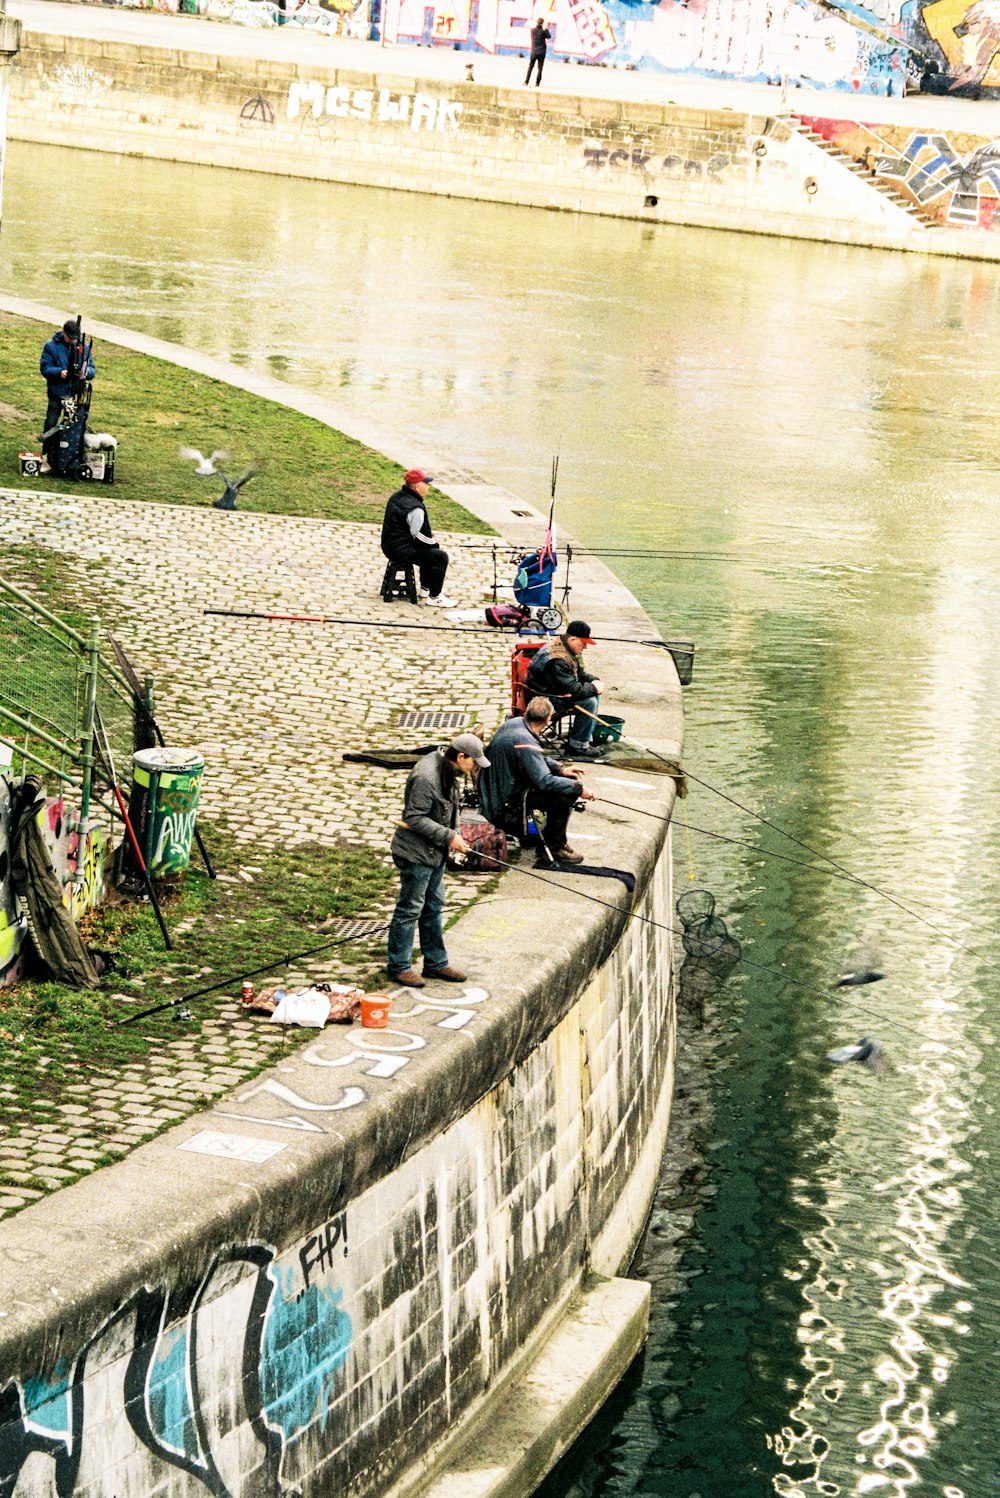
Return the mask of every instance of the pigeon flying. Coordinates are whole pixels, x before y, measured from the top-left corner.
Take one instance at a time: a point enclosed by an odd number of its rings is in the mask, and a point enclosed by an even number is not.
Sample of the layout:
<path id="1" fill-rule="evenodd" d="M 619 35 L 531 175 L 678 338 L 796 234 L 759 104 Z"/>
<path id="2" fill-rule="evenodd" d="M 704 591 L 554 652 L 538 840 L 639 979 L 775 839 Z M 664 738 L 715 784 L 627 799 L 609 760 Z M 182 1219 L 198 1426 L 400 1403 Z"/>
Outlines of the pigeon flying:
<path id="1" fill-rule="evenodd" d="M 834 985 L 835 988 L 850 986 L 862 986 L 883 980 L 885 976 L 883 972 L 872 969 L 864 968 L 843 974 Z"/>
<path id="2" fill-rule="evenodd" d="M 217 473 L 216 462 L 220 460 L 226 460 L 229 455 L 225 450 L 215 450 L 207 458 L 198 450 L 183 446 L 179 448 L 179 453 L 182 458 L 195 462 L 195 473 L 199 476 L 210 476 Z"/>
<path id="3" fill-rule="evenodd" d="M 221 510 L 232 511 L 237 508 L 237 500 L 240 489 L 255 476 L 259 469 L 252 465 L 239 479 L 234 482 L 229 480 L 220 469 L 220 475 L 225 480 L 226 486 L 224 494 L 213 503 L 213 507 Z"/>
<path id="4" fill-rule="evenodd" d="M 888 1069 L 889 1061 L 886 1051 L 879 1042 L 869 1037 L 863 1037 L 859 1042 L 828 1052 L 825 1059 L 832 1064 L 842 1064 L 852 1062 L 857 1062 L 866 1066 L 875 1073 L 882 1073 Z"/>

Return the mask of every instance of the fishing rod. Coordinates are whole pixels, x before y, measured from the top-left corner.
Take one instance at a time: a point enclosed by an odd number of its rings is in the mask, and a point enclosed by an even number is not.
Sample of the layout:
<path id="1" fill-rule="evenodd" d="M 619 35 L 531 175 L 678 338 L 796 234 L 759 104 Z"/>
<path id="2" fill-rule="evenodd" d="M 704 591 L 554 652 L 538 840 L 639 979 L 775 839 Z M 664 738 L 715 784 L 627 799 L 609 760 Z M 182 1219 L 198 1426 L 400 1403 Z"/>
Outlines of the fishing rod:
<path id="1" fill-rule="evenodd" d="M 573 543 L 566 543 L 567 557 L 612 555 L 646 557 L 657 559 L 707 560 L 738 562 L 755 559 L 733 554 L 666 549 L 624 548 L 593 548 L 579 546 Z M 471 543 L 457 543 L 455 550 L 481 551 L 510 554 L 512 558 L 523 552 L 524 547 L 509 543 L 494 545 Z"/>
<path id="2" fill-rule="evenodd" d="M 842 872 L 768 849 L 742 839 L 735 838 L 691 824 L 685 819 L 683 825 L 686 832 L 693 832 L 723 843 L 744 849 L 759 856 L 776 860 L 820 874 L 828 878 L 863 886 L 865 882 L 852 873 Z M 594 796 L 597 802 L 644 816 L 674 826 L 673 818 L 649 810 L 643 807 L 632 806 L 601 796 Z M 939 914 L 945 914 L 939 908 L 919 901 L 914 901 L 926 909 Z"/>
<path id="3" fill-rule="evenodd" d="M 812 871 L 843 882 L 859 884 L 860 880 L 852 874 L 839 872 L 775 851 L 761 848 L 749 842 L 696 826 L 685 819 L 684 824 L 685 829 L 746 850 Z M 673 818 L 641 807 L 632 806 L 601 796 L 595 796 L 599 803 L 641 815 L 674 826 Z"/>
<path id="4" fill-rule="evenodd" d="M 190 1002 L 222 989 L 271 971 L 275 968 L 288 966 L 299 959 L 317 954 L 348 942 L 365 940 L 388 931 L 389 922 L 376 924 L 370 931 L 334 938 L 328 942 L 277 958 L 255 969 L 226 977 L 214 984 L 207 986 L 138 1012 L 116 1022 L 115 1028 L 120 1028 L 164 1011 Z"/>
<path id="5" fill-rule="evenodd" d="M 377 629 L 452 633 L 463 634 L 493 641 L 505 641 L 510 637 L 503 631 L 487 632 L 482 629 L 453 625 L 412 624 L 396 621 L 383 621 L 355 618 L 342 618 L 320 614 L 297 614 L 266 611 L 203 609 L 203 615 L 290 622 L 303 622 L 350 626 Z M 669 649 L 671 645 L 676 646 L 684 642 L 607 636 L 591 636 L 603 643 L 623 643 Z"/>

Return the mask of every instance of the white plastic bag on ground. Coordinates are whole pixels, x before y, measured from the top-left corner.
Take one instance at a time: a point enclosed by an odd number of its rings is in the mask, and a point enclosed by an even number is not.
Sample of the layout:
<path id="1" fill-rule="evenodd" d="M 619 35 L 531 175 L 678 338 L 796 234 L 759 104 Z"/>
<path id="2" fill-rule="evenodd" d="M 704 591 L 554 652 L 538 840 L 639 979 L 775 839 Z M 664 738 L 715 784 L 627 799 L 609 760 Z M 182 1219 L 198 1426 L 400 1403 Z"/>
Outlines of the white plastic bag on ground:
<path id="1" fill-rule="evenodd" d="M 314 988 L 308 988 L 289 993 L 279 1002 L 270 1017 L 270 1022 L 322 1028 L 325 1024 L 330 1013 L 330 1000 L 328 995 Z"/>

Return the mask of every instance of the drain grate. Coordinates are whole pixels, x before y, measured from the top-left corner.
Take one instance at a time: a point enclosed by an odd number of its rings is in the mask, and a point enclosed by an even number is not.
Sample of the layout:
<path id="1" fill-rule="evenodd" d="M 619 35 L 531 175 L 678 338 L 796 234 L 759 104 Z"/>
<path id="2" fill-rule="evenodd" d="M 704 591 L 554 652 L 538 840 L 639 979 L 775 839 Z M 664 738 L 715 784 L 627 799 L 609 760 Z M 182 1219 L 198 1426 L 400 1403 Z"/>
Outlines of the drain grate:
<path id="1" fill-rule="evenodd" d="M 377 920 L 370 918 L 333 918 L 322 923 L 320 929 L 338 938 L 348 939 L 361 939 L 384 933 L 387 925 L 386 919 Z"/>
<path id="2" fill-rule="evenodd" d="M 408 710 L 401 713 L 398 722 L 398 727 L 420 729 L 460 729 L 467 723 L 469 715 L 466 710 L 454 709 Z"/>

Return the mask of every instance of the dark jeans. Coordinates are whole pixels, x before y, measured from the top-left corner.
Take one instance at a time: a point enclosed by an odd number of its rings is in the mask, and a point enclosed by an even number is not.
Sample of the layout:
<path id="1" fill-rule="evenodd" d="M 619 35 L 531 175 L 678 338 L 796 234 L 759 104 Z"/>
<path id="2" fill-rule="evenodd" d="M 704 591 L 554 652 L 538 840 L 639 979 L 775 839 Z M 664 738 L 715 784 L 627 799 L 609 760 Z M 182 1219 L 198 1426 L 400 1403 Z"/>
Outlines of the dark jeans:
<path id="1" fill-rule="evenodd" d="M 574 712 L 569 738 L 570 745 L 585 746 L 591 742 L 595 725 L 592 717 L 585 714 L 599 715 L 600 701 L 596 695 L 590 698 L 582 699 L 578 705 L 587 711 L 586 713 Z"/>
<path id="2" fill-rule="evenodd" d="M 44 432 L 57 425 L 62 411 L 62 397 L 58 395 L 54 396 L 50 395 L 48 401 L 43 429 Z M 55 436 L 42 443 L 43 452 L 48 459 L 50 450 L 55 441 Z"/>
<path id="3" fill-rule="evenodd" d="M 415 929 L 419 929 L 420 944 L 425 972 L 448 967 L 448 957 L 444 942 L 442 921 L 445 904 L 444 887 L 445 863 L 435 867 L 411 863 L 393 856 L 393 861 L 400 874 L 400 892 L 389 929 L 387 943 L 387 970 L 390 977 L 397 977 L 411 967 Z"/>
<path id="4" fill-rule="evenodd" d="M 537 69 L 536 86 L 540 86 L 545 58 L 544 54 L 540 56 L 534 55 L 530 56 L 529 65 L 525 81 L 525 86 L 530 85 L 532 72 L 533 69 Z"/>
<path id="5" fill-rule="evenodd" d="M 439 547 L 429 547 L 418 544 L 409 552 L 389 558 L 398 565 L 415 565 L 418 571 L 421 587 L 426 588 L 431 597 L 436 597 L 442 592 L 449 561 L 448 553 Z"/>

